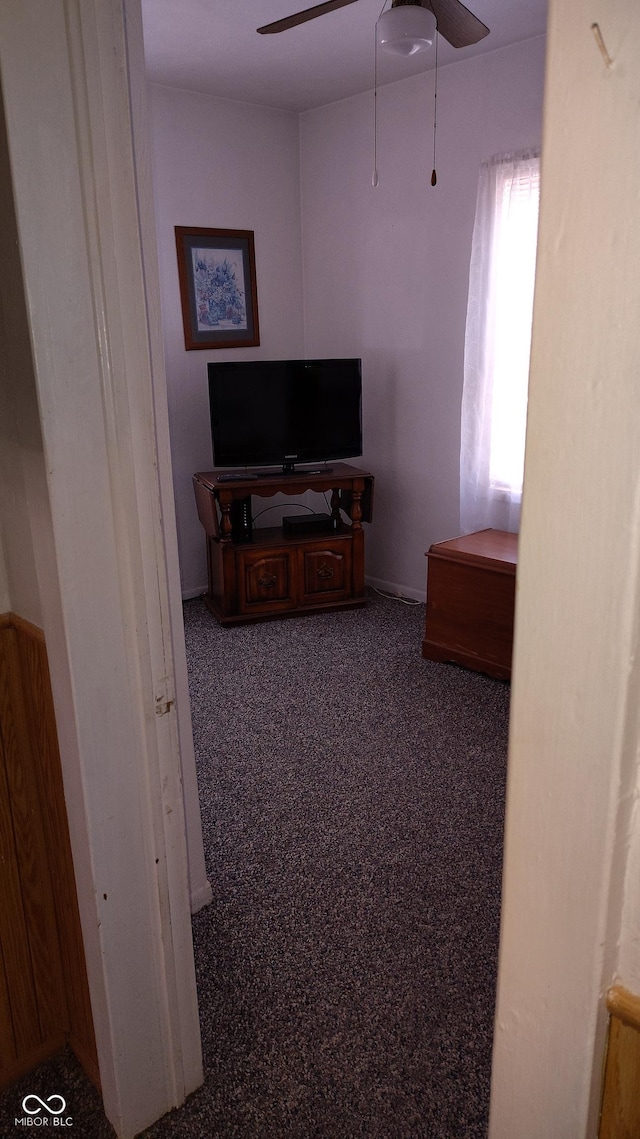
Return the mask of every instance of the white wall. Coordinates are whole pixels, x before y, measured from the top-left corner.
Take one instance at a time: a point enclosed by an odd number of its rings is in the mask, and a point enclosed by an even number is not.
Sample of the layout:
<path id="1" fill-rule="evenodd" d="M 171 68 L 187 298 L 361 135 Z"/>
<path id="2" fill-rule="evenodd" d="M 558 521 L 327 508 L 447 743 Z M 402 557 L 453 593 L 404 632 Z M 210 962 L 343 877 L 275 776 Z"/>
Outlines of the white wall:
<path id="1" fill-rule="evenodd" d="M 210 467 L 211 450 L 206 389 L 206 363 L 211 359 L 349 355 L 363 356 L 365 462 L 377 477 L 374 525 L 367 528 L 367 571 L 370 577 L 422 599 L 428 545 L 459 533 L 459 443 L 464 331 L 470 249 L 479 162 L 485 157 L 540 141 L 545 40 L 537 39 L 442 68 L 439 79 L 438 187 L 430 187 L 432 159 L 433 72 L 383 88 L 378 93 L 380 186 L 373 190 L 373 96 L 371 92 L 300 116 L 157 86 L 152 88 L 154 170 L 171 434 L 183 595 L 201 591 L 207 583 L 203 536 L 195 511 L 191 483 L 193 471 Z M 255 229 L 261 348 L 213 352 L 184 350 L 173 226 L 178 225 Z"/>
<path id="2" fill-rule="evenodd" d="M 596 1134 L 606 1021 L 605 992 L 615 980 L 640 993 L 640 939 L 638 778 L 640 753 L 640 449 L 638 445 L 640 332 L 640 213 L 638 209 L 638 163 L 640 11 L 635 0 L 551 0 L 539 250 L 534 321 L 523 518 L 519 561 L 499 988 L 493 1070 L 490 1139 L 585 1139 Z M 608 67 L 590 30 L 598 21 L 613 66 Z"/>
<path id="3" fill-rule="evenodd" d="M 49 516 L 49 506 L 42 443 L 38 438 L 39 430 L 38 416 L 29 349 L 16 368 L 21 350 L 16 343 L 14 335 L 10 334 L 3 342 L 3 364 L 0 368 L 2 379 L 0 386 L 0 612 L 13 611 L 42 628 L 42 610 L 37 570 L 37 561 L 43 536 L 34 525 L 36 517 Z M 5 278 L 2 293 L 19 288 L 20 278 Z"/>
<path id="4" fill-rule="evenodd" d="M 195 471 L 212 469 L 206 363 L 213 360 L 295 357 L 303 355 L 299 173 L 299 118 L 295 114 L 157 86 L 151 87 L 155 197 L 173 469 L 183 594 L 187 596 L 206 590 L 206 564 L 204 535 L 197 517 L 191 479 Z M 174 229 L 175 225 L 254 230 L 261 344 L 257 348 L 185 351 L 179 289 Z"/>
<path id="5" fill-rule="evenodd" d="M 42 609 L 36 569 L 37 540 L 32 533 L 32 505 L 37 503 L 40 513 L 49 514 L 48 495 L 38 408 L 21 271 L 3 106 L 0 92 L 0 215 L 3 221 L 0 231 L 0 264 L 4 268 L 0 278 L 0 333 L 2 344 L 0 356 L 0 613 L 12 610 L 38 626 L 42 626 Z"/>
<path id="6" fill-rule="evenodd" d="M 367 531 L 367 571 L 369 576 L 423 599 L 425 578 L 425 552 L 431 543 L 459 534 L 459 458 L 463 355 L 469 263 L 479 163 L 486 157 L 540 142 L 545 43 L 539 38 L 442 68 L 438 80 L 437 187 L 431 188 L 434 72 L 384 87 L 378 93 L 378 187 L 373 189 L 373 93 L 305 113 L 301 120 L 301 150 L 305 318 L 305 348 L 308 355 L 357 355 L 363 358 L 365 463 L 377 478 L 374 523 Z"/>

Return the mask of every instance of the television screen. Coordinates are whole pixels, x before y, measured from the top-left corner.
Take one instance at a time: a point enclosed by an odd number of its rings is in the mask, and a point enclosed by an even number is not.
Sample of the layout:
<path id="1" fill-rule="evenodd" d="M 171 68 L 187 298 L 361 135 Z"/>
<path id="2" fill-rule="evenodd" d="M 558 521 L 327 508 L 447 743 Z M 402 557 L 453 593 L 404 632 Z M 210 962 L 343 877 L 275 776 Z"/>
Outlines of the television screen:
<path id="1" fill-rule="evenodd" d="M 267 361 L 209 363 L 208 374 L 214 466 L 261 466 L 280 463 L 285 470 L 292 470 L 295 463 L 315 463 L 358 456 L 362 453 L 361 401 L 361 361 L 357 359 L 329 359 L 323 360 Z"/>

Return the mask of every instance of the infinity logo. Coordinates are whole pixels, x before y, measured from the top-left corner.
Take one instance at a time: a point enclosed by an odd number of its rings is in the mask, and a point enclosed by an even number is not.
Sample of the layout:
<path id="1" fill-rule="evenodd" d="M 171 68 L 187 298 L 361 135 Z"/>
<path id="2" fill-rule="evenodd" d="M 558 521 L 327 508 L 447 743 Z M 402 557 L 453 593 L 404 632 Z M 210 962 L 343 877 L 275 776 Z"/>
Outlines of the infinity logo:
<path id="1" fill-rule="evenodd" d="M 56 1116 L 61 1114 L 66 1109 L 66 1102 L 64 1098 L 57 1094 L 50 1096 L 45 1102 L 38 1096 L 34 1094 L 29 1094 L 23 1099 L 22 1104 L 23 1110 L 30 1115 L 36 1115 L 43 1109 L 51 1115 Z M 61 1106 L 57 1109 L 51 1106 L 52 1101 L 58 1101 Z M 35 1102 L 37 1106 L 33 1108 L 28 1107 L 28 1102 Z"/>

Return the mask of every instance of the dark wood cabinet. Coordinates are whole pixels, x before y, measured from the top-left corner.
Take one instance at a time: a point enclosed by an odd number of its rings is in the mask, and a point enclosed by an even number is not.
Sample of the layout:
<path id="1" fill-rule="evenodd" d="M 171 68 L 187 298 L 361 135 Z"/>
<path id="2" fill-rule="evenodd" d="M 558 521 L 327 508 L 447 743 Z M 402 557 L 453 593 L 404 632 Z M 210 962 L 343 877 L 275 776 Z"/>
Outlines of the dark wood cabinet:
<path id="1" fill-rule="evenodd" d="M 226 481 L 216 472 L 194 474 L 194 488 L 199 517 L 206 534 L 209 588 L 204 601 L 220 623 L 227 624 L 364 605 L 364 522 L 371 521 L 374 479 L 370 473 L 340 462 L 327 469 L 290 475 L 276 472 L 251 479 Z M 254 528 L 248 540 L 236 530 L 235 523 L 239 515 L 238 506 L 254 496 L 261 498 L 283 493 L 288 495 L 299 494 L 312 490 L 331 494 L 331 514 L 325 531 L 285 533 L 281 527 Z"/>

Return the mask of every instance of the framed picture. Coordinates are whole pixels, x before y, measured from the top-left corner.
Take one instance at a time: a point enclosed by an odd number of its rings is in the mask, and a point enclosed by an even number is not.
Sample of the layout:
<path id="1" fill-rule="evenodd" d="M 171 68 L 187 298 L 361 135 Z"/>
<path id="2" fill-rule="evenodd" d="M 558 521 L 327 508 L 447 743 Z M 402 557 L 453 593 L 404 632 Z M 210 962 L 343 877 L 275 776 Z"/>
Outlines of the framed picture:
<path id="1" fill-rule="evenodd" d="M 260 345 L 253 231 L 175 227 L 185 343 L 186 350 L 253 346 Z"/>

